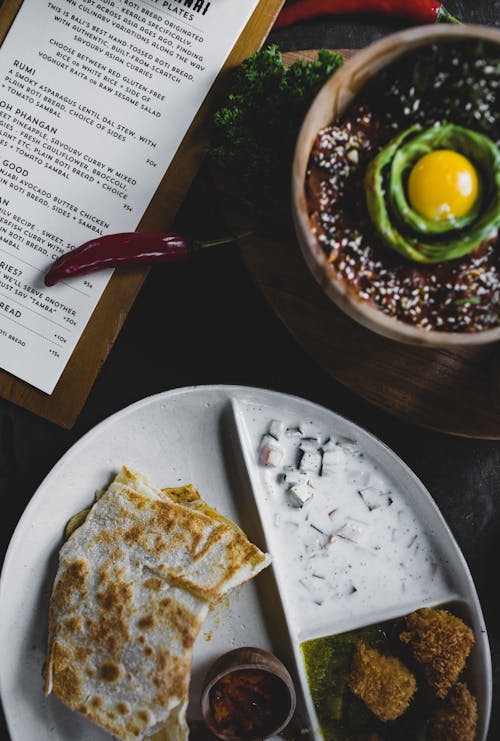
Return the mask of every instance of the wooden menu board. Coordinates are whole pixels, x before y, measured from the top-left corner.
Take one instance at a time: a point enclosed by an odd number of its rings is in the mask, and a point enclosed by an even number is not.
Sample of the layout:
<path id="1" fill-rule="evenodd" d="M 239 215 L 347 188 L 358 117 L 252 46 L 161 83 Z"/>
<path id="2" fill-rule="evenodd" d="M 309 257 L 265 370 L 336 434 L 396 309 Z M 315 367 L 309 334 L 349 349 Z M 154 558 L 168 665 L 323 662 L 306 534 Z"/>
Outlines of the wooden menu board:
<path id="1" fill-rule="evenodd" d="M 148 269 L 143 267 L 114 273 L 52 394 L 48 395 L 0 369 L 0 396 L 68 429 L 73 426 L 85 402 L 98 373 L 107 356 L 148 273 Z M 223 90 L 226 73 L 261 46 L 285 0 L 261 0 L 235 45 L 210 92 L 193 121 L 138 227 L 138 231 L 164 231 L 168 229 L 184 199 L 191 183 L 202 162 L 207 144 L 207 124 L 214 101 Z M 4 39 L 21 5 L 23 0 L 5 0 L 0 6 L 0 43 Z"/>

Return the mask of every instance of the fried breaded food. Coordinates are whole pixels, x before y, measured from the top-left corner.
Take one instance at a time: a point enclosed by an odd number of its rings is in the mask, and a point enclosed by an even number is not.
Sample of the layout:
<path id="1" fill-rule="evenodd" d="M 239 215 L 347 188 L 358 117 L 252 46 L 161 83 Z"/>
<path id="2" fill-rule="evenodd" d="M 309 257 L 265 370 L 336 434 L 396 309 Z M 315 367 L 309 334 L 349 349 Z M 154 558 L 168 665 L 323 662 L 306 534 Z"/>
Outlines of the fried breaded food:
<path id="1" fill-rule="evenodd" d="M 446 699 L 439 705 L 431 719 L 429 726 L 429 741 L 474 741 L 476 737 L 476 730 L 478 714 L 476 700 L 465 683 L 458 683 L 450 690 Z"/>
<path id="2" fill-rule="evenodd" d="M 407 631 L 400 634 L 400 639 L 411 646 L 415 659 L 423 665 L 425 675 L 428 683 L 438 697 L 444 700 L 450 688 L 457 680 L 464 668 L 474 642 L 474 636 L 472 630 L 459 618 L 444 610 L 423 608 L 407 616 Z"/>
<path id="3" fill-rule="evenodd" d="M 411 671 L 397 658 L 385 656 L 377 650 L 360 643 L 356 648 L 348 682 L 349 689 L 364 702 L 374 715 L 383 721 L 391 721 L 401 716 L 407 709 L 416 689 L 416 680 Z"/>

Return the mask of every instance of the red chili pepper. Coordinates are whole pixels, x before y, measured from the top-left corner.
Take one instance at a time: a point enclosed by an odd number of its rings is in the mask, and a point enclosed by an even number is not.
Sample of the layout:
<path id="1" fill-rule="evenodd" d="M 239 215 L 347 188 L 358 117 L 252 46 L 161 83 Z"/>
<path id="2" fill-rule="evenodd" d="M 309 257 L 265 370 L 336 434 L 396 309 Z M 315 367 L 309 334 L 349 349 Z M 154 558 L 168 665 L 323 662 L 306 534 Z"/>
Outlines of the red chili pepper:
<path id="1" fill-rule="evenodd" d="M 286 7 L 280 13 L 274 27 L 278 28 L 323 15 L 334 15 L 354 13 L 385 14 L 401 17 L 413 22 L 425 24 L 440 22 L 460 23 L 438 0 L 297 0 L 293 4 Z"/>
<path id="2" fill-rule="evenodd" d="M 234 240 L 231 237 L 212 241 L 202 242 L 191 241 L 186 235 L 173 233 L 149 233 L 133 232 L 108 235 L 91 240 L 63 255 L 56 260 L 44 277 L 44 281 L 47 286 L 53 286 L 62 279 L 82 275 L 102 269 L 131 264 L 154 264 L 164 262 L 173 262 L 185 259 L 201 248 L 224 244 Z"/>

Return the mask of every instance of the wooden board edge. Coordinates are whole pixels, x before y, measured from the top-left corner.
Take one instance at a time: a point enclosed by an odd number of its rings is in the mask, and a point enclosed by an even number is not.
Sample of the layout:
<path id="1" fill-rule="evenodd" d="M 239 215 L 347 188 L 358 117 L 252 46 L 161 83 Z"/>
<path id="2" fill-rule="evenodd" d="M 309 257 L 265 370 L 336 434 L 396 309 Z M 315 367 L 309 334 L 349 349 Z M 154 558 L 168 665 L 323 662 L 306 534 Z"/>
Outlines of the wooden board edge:
<path id="1" fill-rule="evenodd" d="M 0 7 L 0 44 L 3 42 L 22 4 L 23 0 L 4 0 Z"/>
<path id="2" fill-rule="evenodd" d="M 123 272 L 113 277 L 93 313 L 52 394 L 46 394 L 5 371 L 0 370 L 0 395 L 7 400 L 28 410 L 66 429 L 71 429 L 83 407 L 89 392 L 121 329 L 128 313 L 148 273 L 147 269 L 143 268 L 132 272 Z M 87 360 L 92 357 L 92 363 Z"/>
<path id="3" fill-rule="evenodd" d="M 148 273 L 146 268 L 128 272 L 116 272 L 111 279 L 52 394 L 48 395 L 5 371 L 0 370 L 0 396 L 66 429 L 70 429 L 74 426 L 99 372 L 108 355 L 132 305 Z M 226 88 L 228 72 L 239 64 L 265 41 L 284 0 L 261 0 L 256 8 L 229 55 L 214 85 L 202 104 L 138 226 L 138 231 L 169 229 L 204 158 L 208 139 L 207 123 L 212 109 Z M 0 7 L 0 44 L 5 37 L 24 0 L 5 0 Z"/>

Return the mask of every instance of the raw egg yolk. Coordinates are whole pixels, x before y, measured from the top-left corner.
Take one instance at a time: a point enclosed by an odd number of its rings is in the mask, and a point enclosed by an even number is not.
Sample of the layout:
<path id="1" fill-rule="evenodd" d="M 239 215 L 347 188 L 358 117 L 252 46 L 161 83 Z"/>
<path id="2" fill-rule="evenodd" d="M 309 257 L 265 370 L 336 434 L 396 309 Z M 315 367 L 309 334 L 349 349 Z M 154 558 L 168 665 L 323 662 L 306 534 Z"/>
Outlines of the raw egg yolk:
<path id="1" fill-rule="evenodd" d="M 458 219 L 467 215 L 473 207 L 478 195 L 478 177 L 475 167 L 466 157 L 452 150 L 435 150 L 421 158 L 414 166 L 410 174 L 408 184 L 408 197 L 412 208 L 425 218 L 432 221 L 440 221 L 448 219 Z"/>

